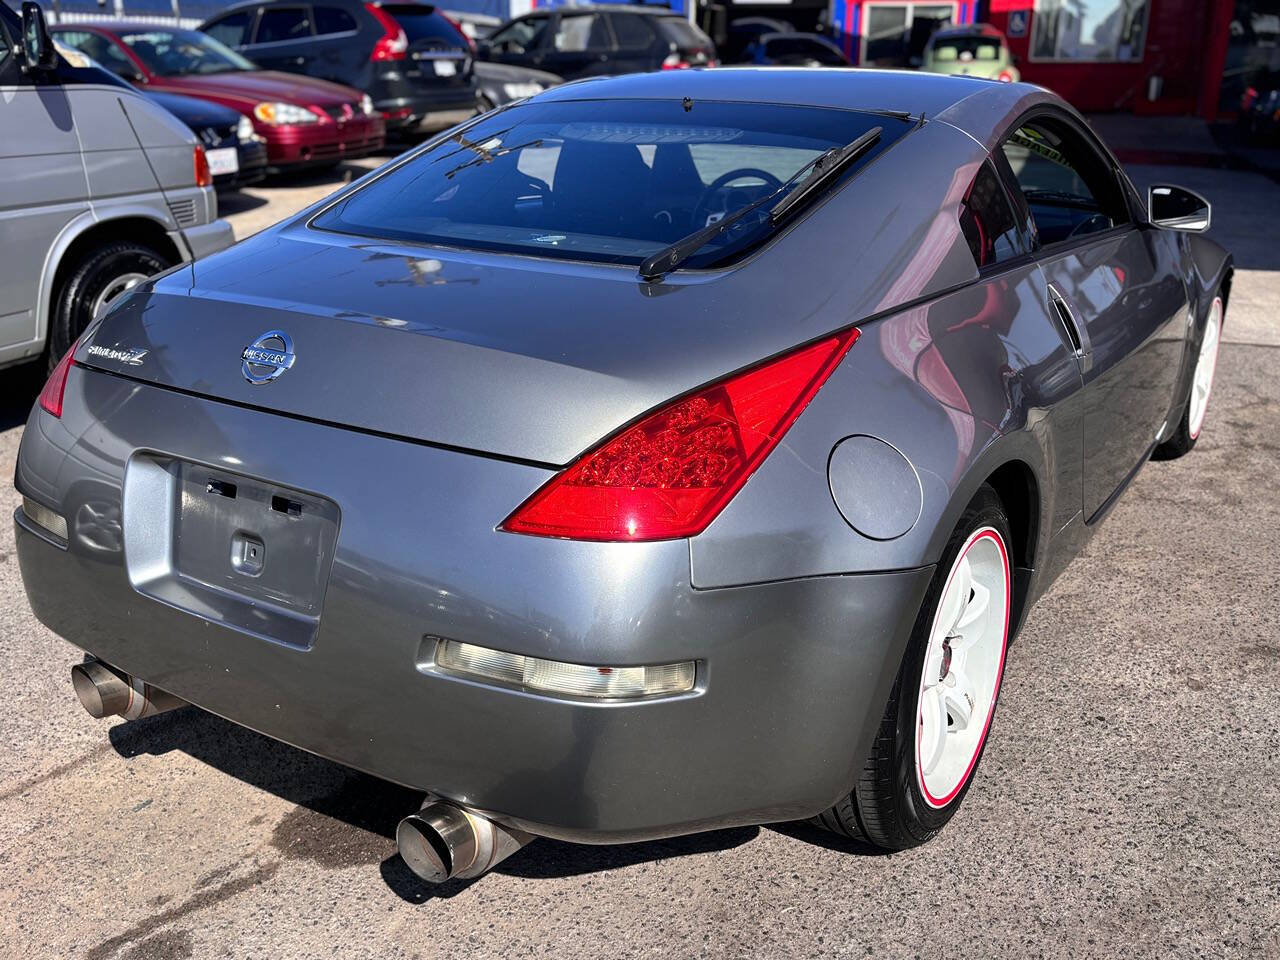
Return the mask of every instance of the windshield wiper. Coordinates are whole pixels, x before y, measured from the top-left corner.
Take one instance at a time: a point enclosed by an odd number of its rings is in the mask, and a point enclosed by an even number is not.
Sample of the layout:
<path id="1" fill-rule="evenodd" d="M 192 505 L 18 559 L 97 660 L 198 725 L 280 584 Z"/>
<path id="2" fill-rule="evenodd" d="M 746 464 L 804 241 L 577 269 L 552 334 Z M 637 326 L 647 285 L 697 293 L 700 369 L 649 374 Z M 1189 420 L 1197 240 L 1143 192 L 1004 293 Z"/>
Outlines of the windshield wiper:
<path id="1" fill-rule="evenodd" d="M 812 175 L 796 190 L 786 196 L 770 210 L 770 224 L 776 226 L 783 220 L 788 212 L 793 210 L 807 198 L 813 195 L 824 185 L 830 182 L 854 160 L 878 141 L 883 131 L 882 127 L 876 126 L 850 143 L 835 150 L 833 156 L 824 155 L 821 163 L 814 167 Z"/>
<path id="2" fill-rule="evenodd" d="M 653 282 L 678 268 L 683 262 L 712 240 L 757 210 L 782 197 L 769 211 L 768 221 L 771 226 L 777 226 L 787 213 L 833 178 L 880 138 L 883 129 L 876 126 L 845 146 L 831 148 L 805 164 L 775 190 L 696 232 L 647 257 L 639 266 L 639 275 L 644 281 Z M 788 194 L 797 184 L 803 184 L 792 193 Z"/>

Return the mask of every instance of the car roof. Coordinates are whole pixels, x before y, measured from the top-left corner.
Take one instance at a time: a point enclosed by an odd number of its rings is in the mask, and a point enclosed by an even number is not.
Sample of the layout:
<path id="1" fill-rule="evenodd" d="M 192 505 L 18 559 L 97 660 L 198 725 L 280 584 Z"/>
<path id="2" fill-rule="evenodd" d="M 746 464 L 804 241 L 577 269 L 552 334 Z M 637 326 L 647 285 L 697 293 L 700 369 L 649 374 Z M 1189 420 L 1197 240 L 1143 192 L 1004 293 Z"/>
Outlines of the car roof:
<path id="1" fill-rule="evenodd" d="M 685 19 L 684 15 L 667 7 L 662 7 L 639 4 L 634 5 L 622 4 L 585 4 L 552 8 L 541 8 L 531 11 L 531 13 L 560 13 L 564 15 L 572 15 L 605 12 L 616 14 L 629 14 L 659 17 L 677 17 L 681 19 Z"/>
<path id="2" fill-rule="evenodd" d="M 156 24 L 112 21 L 104 23 L 73 23 L 50 26 L 51 33 L 74 31 L 78 32 L 85 31 L 116 38 L 123 34 L 155 33 L 196 34 L 200 31 L 171 24 Z"/>
<path id="3" fill-rule="evenodd" d="M 992 117 L 991 126 L 1035 91 L 1059 104 L 1059 99 L 1028 85 L 1004 83 L 973 77 L 940 75 L 915 71 L 840 68 L 817 70 L 794 68 L 736 66 L 659 72 L 577 80 L 538 94 L 538 100 L 657 99 L 667 98 L 735 102 L 755 102 L 897 113 L 933 118 L 964 103 L 982 109 L 966 110 L 965 115 L 984 129 L 965 129 L 980 142 L 992 132 L 981 118 Z"/>

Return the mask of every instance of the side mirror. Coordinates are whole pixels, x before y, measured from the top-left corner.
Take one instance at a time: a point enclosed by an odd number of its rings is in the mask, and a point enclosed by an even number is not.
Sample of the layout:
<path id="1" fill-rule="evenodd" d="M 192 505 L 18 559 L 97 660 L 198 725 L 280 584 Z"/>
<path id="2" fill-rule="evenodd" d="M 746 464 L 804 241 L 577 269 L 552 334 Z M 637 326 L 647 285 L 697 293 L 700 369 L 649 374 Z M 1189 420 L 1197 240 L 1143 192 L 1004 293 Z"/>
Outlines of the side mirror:
<path id="1" fill-rule="evenodd" d="M 37 3 L 26 0 L 22 5 L 22 51 L 24 67 L 27 71 L 40 70 L 53 70 L 57 64 L 57 56 L 42 10 Z"/>
<path id="2" fill-rule="evenodd" d="M 488 60 L 493 51 L 492 44 L 486 39 L 475 39 L 474 41 L 476 58 L 483 60 Z"/>
<path id="3" fill-rule="evenodd" d="M 1211 218 L 1211 208 L 1209 202 L 1192 191 L 1174 185 L 1153 185 L 1148 191 L 1148 216 L 1151 223 L 1162 228 L 1194 232 L 1203 232 L 1209 229 Z"/>

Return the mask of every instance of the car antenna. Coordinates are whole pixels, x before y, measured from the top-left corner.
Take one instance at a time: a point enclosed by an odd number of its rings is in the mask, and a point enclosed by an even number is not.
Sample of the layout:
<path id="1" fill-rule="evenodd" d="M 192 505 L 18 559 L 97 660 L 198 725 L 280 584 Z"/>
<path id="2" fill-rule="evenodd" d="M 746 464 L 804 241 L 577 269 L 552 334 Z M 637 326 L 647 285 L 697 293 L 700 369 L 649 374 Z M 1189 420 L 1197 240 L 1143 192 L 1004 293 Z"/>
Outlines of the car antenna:
<path id="1" fill-rule="evenodd" d="M 685 96 L 682 101 L 682 106 L 685 112 L 690 112 L 693 107 L 693 102 L 692 98 Z"/>

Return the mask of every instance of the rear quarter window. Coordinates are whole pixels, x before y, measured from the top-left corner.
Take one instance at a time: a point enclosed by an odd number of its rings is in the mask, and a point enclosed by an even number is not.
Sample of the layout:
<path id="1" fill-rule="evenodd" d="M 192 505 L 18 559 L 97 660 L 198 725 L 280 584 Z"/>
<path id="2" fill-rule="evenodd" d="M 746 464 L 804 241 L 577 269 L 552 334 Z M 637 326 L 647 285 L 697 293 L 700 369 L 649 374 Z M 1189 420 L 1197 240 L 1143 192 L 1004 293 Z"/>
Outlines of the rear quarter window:
<path id="1" fill-rule="evenodd" d="M 230 47 L 243 46 L 249 42 L 249 31 L 251 26 L 252 16 L 251 12 L 246 10 L 231 14 L 206 26 L 203 31 L 220 42 Z"/>
<path id="2" fill-rule="evenodd" d="M 1026 249 L 1011 203 L 1002 183 L 988 160 L 981 166 L 961 204 L 959 220 L 961 229 L 978 269 L 986 269 L 1024 253 Z"/>
<path id="3" fill-rule="evenodd" d="M 680 48 L 686 49 L 690 48 L 711 47 L 712 43 L 709 37 L 701 30 L 682 17 L 668 16 L 654 17 L 656 26 L 663 37 L 670 42 L 676 43 Z"/>
<path id="4" fill-rule="evenodd" d="M 315 32 L 319 35 L 353 32 L 358 29 L 355 19 L 343 9 L 329 6 L 317 6 L 312 9 L 315 21 Z"/>
<path id="5" fill-rule="evenodd" d="M 645 49 L 651 46 L 655 38 L 655 34 L 646 21 L 646 17 L 622 14 L 612 14 L 611 21 L 619 49 Z"/>

